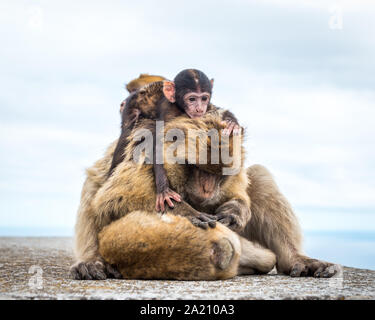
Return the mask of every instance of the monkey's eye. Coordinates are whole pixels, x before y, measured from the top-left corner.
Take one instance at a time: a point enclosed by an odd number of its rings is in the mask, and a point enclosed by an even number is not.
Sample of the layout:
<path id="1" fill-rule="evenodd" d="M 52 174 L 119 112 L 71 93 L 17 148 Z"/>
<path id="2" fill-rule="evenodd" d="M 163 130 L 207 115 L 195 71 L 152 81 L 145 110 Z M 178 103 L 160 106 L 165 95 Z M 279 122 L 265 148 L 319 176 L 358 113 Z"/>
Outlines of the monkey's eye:
<path id="1" fill-rule="evenodd" d="M 208 99 L 207 95 L 206 97 L 205 95 L 203 98 L 202 96 L 202 101 L 207 101 Z"/>
<path id="2" fill-rule="evenodd" d="M 190 96 L 189 101 L 192 102 L 196 101 L 196 98 L 195 97 L 191 97 Z"/>

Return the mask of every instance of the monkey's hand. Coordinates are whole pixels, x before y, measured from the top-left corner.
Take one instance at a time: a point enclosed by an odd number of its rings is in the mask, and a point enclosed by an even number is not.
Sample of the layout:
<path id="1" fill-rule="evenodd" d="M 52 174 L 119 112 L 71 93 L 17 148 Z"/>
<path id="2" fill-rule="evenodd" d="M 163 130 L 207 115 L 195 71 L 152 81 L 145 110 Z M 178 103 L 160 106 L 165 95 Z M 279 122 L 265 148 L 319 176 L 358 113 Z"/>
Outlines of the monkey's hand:
<path id="1" fill-rule="evenodd" d="M 194 226 L 204 229 L 213 228 L 217 227 L 216 226 L 216 219 L 213 215 L 205 214 L 207 213 L 198 212 L 198 214 L 193 216 L 189 216 L 187 217 L 191 222 Z"/>
<path id="2" fill-rule="evenodd" d="M 239 200 L 234 199 L 223 204 L 215 210 L 215 217 L 217 221 L 223 224 L 232 230 L 236 232 L 242 231 L 245 226 L 246 222 L 246 216 L 248 221 L 251 215 L 250 209 L 243 203 Z"/>
<path id="3" fill-rule="evenodd" d="M 181 202 L 181 197 L 179 194 L 167 187 L 163 192 L 161 192 L 157 193 L 156 200 L 156 204 L 155 208 L 157 212 L 162 212 L 164 213 L 166 209 L 164 204 L 165 200 L 170 208 L 174 208 L 174 203 L 173 205 L 172 199 L 178 202 Z"/>
<path id="4" fill-rule="evenodd" d="M 112 266 L 101 258 L 91 260 L 87 261 L 79 261 L 73 265 L 70 269 L 70 274 L 73 279 L 78 280 L 104 280 L 110 278 L 121 279 L 122 275 Z"/>
<path id="5" fill-rule="evenodd" d="M 227 127 L 222 130 L 222 134 L 225 135 L 230 136 L 230 135 L 233 131 L 233 135 L 238 136 L 236 135 L 240 135 L 241 131 L 241 127 L 239 125 L 236 121 L 227 119 L 227 120 L 222 121 L 222 124 L 226 126 Z"/>
<path id="6" fill-rule="evenodd" d="M 233 214 L 224 213 L 220 213 L 216 215 L 216 217 L 217 221 L 221 223 L 234 231 L 240 229 L 239 218 L 239 217 Z"/>
<path id="7" fill-rule="evenodd" d="M 189 204 L 185 201 L 182 200 L 181 202 L 177 203 L 175 209 L 168 212 L 177 214 L 187 218 L 194 226 L 204 229 L 213 228 L 217 227 L 216 226 L 216 220 L 215 216 L 206 213 L 200 212 L 196 210 Z"/>

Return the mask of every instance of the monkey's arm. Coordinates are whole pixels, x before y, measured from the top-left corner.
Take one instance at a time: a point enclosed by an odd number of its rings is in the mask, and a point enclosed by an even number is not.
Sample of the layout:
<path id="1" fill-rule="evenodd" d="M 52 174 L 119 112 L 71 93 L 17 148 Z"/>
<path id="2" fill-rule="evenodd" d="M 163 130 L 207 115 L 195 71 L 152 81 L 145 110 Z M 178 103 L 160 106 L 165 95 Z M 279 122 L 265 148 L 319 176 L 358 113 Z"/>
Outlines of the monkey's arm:
<path id="1" fill-rule="evenodd" d="M 228 136 L 233 132 L 234 135 L 239 135 L 241 132 L 241 128 L 237 119 L 232 112 L 229 111 L 218 107 L 211 104 L 208 112 L 216 113 L 220 115 L 221 119 L 225 122 L 226 127 L 223 131 L 223 134 Z"/>
<path id="2" fill-rule="evenodd" d="M 124 160 L 125 156 L 125 150 L 128 143 L 128 138 L 138 120 L 139 116 L 142 112 L 140 110 L 135 108 L 130 108 L 126 102 L 122 114 L 121 134 L 118 141 L 116 148 L 113 155 L 111 166 L 107 175 L 110 176 L 118 165 L 120 163 Z"/>
<path id="3" fill-rule="evenodd" d="M 155 161 L 153 166 L 157 193 L 156 199 L 156 203 L 155 208 L 157 212 L 165 212 L 165 208 L 164 204 L 165 200 L 170 208 L 174 208 L 174 205 L 171 199 L 172 199 L 180 203 L 181 199 L 180 195 L 169 188 L 169 184 L 163 164 L 156 164 Z"/>
<path id="4" fill-rule="evenodd" d="M 157 212 L 165 212 L 165 207 L 164 203 L 166 202 L 170 208 L 174 208 L 174 203 L 173 205 L 172 199 L 178 202 L 182 201 L 181 200 L 181 196 L 173 190 L 169 188 L 169 183 L 166 172 L 163 165 L 156 162 L 157 157 L 156 154 L 158 152 L 157 145 L 158 139 L 165 133 L 156 131 L 156 121 L 153 134 L 153 166 L 156 188 L 156 201 L 155 208 Z M 175 115 L 176 110 L 171 108 L 171 106 L 165 99 L 161 99 L 156 106 L 156 120 L 159 121 L 165 121 L 169 119 L 167 118 Z M 159 144 L 160 146 L 164 143 L 159 140 Z"/>
<path id="5" fill-rule="evenodd" d="M 248 184 L 248 180 L 245 169 L 241 169 L 240 173 L 236 176 L 232 176 L 228 179 L 227 183 L 222 186 L 222 191 L 226 196 L 221 205 L 215 209 L 215 213 L 216 219 L 220 222 L 227 226 L 231 229 L 237 232 L 243 231 L 251 217 L 250 202 L 250 198 L 246 192 L 246 188 Z"/>
<path id="6" fill-rule="evenodd" d="M 173 210 L 169 210 L 169 213 L 173 213 L 178 212 L 178 215 L 184 216 L 190 220 L 192 224 L 196 226 L 201 228 L 206 229 L 209 227 L 213 228 L 216 227 L 216 218 L 212 215 L 210 215 L 206 213 L 200 212 L 196 210 L 184 200 L 180 202 L 176 203 L 176 204 Z"/>

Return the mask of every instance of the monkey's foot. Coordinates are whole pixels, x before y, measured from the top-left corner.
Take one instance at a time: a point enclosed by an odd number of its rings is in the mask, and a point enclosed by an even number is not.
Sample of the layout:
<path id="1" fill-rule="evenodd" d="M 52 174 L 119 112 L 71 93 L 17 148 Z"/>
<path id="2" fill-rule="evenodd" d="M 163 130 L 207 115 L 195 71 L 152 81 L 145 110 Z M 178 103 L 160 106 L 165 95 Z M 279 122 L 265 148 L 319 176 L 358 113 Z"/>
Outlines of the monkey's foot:
<path id="1" fill-rule="evenodd" d="M 73 279 L 78 280 L 104 280 L 110 278 L 121 279 L 122 276 L 116 269 L 106 262 L 98 259 L 99 260 L 83 261 L 79 261 L 70 268 L 70 274 Z"/>
<path id="2" fill-rule="evenodd" d="M 181 196 L 177 193 L 169 188 L 166 189 L 166 190 L 162 192 L 157 194 L 156 200 L 156 204 L 155 208 L 157 212 L 165 212 L 165 207 L 164 202 L 166 201 L 168 205 L 170 208 L 174 208 L 174 203 L 173 205 L 172 199 L 178 202 L 181 202 Z"/>
<path id="3" fill-rule="evenodd" d="M 214 217 L 214 216 L 204 213 L 200 213 L 197 215 L 193 216 L 189 216 L 187 217 L 191 222 L 194 226 L 204 229 L 213 228 L 217 227 L 216 226 L 216 220 Z"/>
<path id="4" fill-rule="evenodd" d="M 324 278 L 330 278 L 340 271 L 340 266 L 334 264 L 311 258 L 303 256 L 299 256 L 296 261 L 293 265 L 290 270 L 290 276 L 295 277 L 310 276 Z"/>
<path id="5" fill-rule="evenodd" d="M 218 241 L 213 243 L 212 249 L 211 260 L 212 262 L 215 266 L 216 267 L 221 270 L 225 270 L 230 264 L 232 260 L 234 253 L 234 249 L 232 244 L 228 239 L 224 238 L 223 238 Z"/>

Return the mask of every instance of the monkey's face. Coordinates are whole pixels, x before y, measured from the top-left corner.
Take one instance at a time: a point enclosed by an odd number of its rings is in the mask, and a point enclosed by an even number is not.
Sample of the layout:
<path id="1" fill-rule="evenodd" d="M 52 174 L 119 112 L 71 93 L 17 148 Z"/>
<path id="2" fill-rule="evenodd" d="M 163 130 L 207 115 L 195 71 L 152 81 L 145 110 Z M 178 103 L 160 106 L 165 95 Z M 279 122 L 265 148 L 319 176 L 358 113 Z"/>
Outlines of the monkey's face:
<path id="1" fill-rule="evenodd" d="M 202 92 L 188 92 L 190 93 L 186 93 L 183 97 L 184 108 L 187 115 L 191 118 L 197 118 L 201 117 L 206 113 L 208 105 L 210 101 L 210 93 L 206 92 L 200 93 Z"/>
<path id="2" fill-rule="evenodd" d="M 200 204 L 206 201 L 212 201 L 218 197 L 220 190 L 220 186 L 224 180 L 225 176 L 218 175 L 209 173 L 199 169 L 195 166 L 192 166 L 189 175 L 189 179 L 186 186 L 186 190 L 190 199 L 197 204 Z"/>

